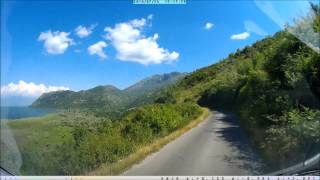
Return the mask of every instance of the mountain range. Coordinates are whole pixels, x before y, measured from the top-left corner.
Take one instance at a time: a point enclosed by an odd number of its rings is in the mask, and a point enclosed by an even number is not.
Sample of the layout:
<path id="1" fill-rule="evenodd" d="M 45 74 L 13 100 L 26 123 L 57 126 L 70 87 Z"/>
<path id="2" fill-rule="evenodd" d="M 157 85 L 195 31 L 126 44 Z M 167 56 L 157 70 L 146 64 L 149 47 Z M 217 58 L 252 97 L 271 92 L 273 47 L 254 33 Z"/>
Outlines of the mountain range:
<path id="1" fill-rule="evenodd" d="M 65 109 L 72 108 L 109 108 L 118 109 L 124 107 L 129 108 L 148 103 L 153 101 L 161 91 L 164 88 L 175 83 L 186 75 L 186 73 L 173 72 L 159 75 L 155 75 L 144 79 L 125 89 L 121 90 L 111 85 L 99 86 L 86 90 L 82 90 L 77 92 L 68 90 L 64 91 L 58 91 L 46 93 L 42 94 L 39 98 L 34 101 L 31 106 L 33 107 L 50 108 L 61 108 Z"/>

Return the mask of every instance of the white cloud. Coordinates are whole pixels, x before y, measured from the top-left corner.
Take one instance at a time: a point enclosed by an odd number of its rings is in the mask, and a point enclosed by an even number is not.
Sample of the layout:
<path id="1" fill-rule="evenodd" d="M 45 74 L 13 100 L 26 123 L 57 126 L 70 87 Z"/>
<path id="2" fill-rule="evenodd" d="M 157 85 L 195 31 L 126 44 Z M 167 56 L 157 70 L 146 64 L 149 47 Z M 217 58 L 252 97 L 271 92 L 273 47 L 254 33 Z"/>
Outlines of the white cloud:
<path id="1" fill-rule="evenodd" d="M 38 41 L 44 41 L 44 48 L 46 49 L 47 53 L 54 54 L 63 54 L 68 47 L 73 43 L 73 39 L 72 39 L 68 37 L 70 33 L 57 31 L 53 32 L 51 32 L 50 30 L 46 32 L 41 32 L 41 33 L 38 38 Z"/>
<path id="2" fill-rule="evenodd" d="M 244 22 L 245 28 L 248 32 L 252 32 L 257 34 L 261 36 L 264 36 L 268 34 L 260 27 L 255 23 L 254 22 L 250 20 L 247 20 Z"/>
<path id="3" fill-rule="evenodd" d="M 68 87 L 58 86 L 47 86 L 43 84 L 36 84 L 32 82 L 28 83 L 22 80 L 21 80 L 17 83 L 11 83 L 7 85 L 1 87 L 1 96 L 16 96 L 35 97 L 40 96 L 41 94 L 54 91 L 65 90 L 69 90 L 69 88 Z"/>
<path id="4" fill-rule="evenodd" d="M 208 21 L 205 25 L 205 29 L 209 30 L 215 25 L 213 23 L 209 22 Z"/>
<path id="5" fill-rule="evenodd" d="M 95 55 L 95 54 L 99 56 L 102 60 L 103 59 L 107 58 L 107 56 L 103 50 L 103 48 L 107 47 L 107 45 L 104 41 L 100 41 L 88 47 L 88 51 L 90 55 Z"/>
<path id="6" fill-rule="evenodd" d="M 233 40 L 243 40 L 247 39 L 250 35 L 250 33 L 246 32 L 242 32 L 244 33 L 236 34 L 232 35 L 231 38 Z"/>
<path id="7" fill-rule="evenodd" d="M 170 63 L 177 60 L 180 54 L 174 51 L 169 53 L 169 50 L 159 47 L 157 41 L 159 36 L 156 32 L 153 36 L 147 37 L 142 33 L 148 22 L 146 19 L 142 18 L 140 19 L 135 19 L 128 22 L 119 23 L 113 27 L 107 27 L 103 30 L 107 31 L 106 38 L 111 41 L 111 43 L 117 52 L 117 56 L 118 60 L 135 62 L 146 65 L 151 64 Z M 150 14 L 148 20 L 151 20 Z"/>
<path id="8" fill-rule="evenodd" d="M 147 18 L 148 19 L 150 20 L 153 19 L 153 14 L 149 14 Z"/>
<path id="9" fill-rule="evenodd" d="M 78 37 L 83 38 L 89 36 L 93 31 L 93 30 L 96 26 L 97 25 L 92 25 L 89 27 L 87 27 L 80 25 L 75 29 L 75 31 Z"/>

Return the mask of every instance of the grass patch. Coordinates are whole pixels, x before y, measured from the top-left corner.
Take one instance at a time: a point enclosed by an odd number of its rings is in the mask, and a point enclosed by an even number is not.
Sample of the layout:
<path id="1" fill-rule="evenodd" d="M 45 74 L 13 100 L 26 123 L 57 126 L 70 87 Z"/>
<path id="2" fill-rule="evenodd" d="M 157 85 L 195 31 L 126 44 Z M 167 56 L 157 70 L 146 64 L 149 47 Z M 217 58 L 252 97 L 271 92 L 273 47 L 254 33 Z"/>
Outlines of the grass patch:
<path id="1" fill-rule="evenodd" d="M 21 174 L 25 174 L 25 170 L 30 168 L 30 166 L 36 167 L 34 164 L 48 163 L 49 158 L 48 154 L 56 149 L 56 146 L 58 146 L 72 138 L 71 133 L 71 128 L 66 126 L 61 125 L 62 116 L 59 114 L 52 114 L 40 117 L 20 119 L 18 120 L 1 121 L 1 131 L 6 132 L 11 132 L 10 134 L 2 134 L 3 136 L 1 139 L 1 166 L 6 167 L 10 170 L 15 169 L 14 173 L 18 175 Z M 12 133 L 14 140 L 15 140 L 22 159 L 21 167 L 11 167 L 14 166 L 19 166 L 15 163 L 17 156 L 12 150 L 12 149 L 9 137 L 7 137 Z M 37 171 L 35 168 L 33 172 Z M 6 137 L 8 140 L 5 140 Z"/>
<path id="2" fill-rule="evenodd" d="M 128 169 L 133 165 L 137 163 L 138 163 L 144 159 L 149 155 L 159 150 L 165 145 L 179 137 L 191 129 L 195 127 L 206 118 L 209 114 L 209 110 L 205 108 L 202 108 L 202 114 L 194 120 L 193 120 L 188 124 L 184 127 L 180 128 L 166 136 L 155 140 L 151 144 L 143 146 L 144 147 L 139 148 L 133 153 L 123 159 L 111 164 L 104 164 L 95 170 L 88 173 L 85 175 L 116 175 L 120 174 Z"/>
<path id="3" fill-rule="evenodd" d="M 8 121 L 7 124 L 10 128 L 12 133 L 13 133 L 19 147 L 20 148 L 25 148 L 25 146 L 36 148 L 33 145 L 44 147 L 48 148 L 48 147 L 58 143 L 59 144 L 63 142 L 63 138 L 70 132 L 70 128 L 63 126 L 59 126 L 61 118 L 59 114 L 52 114 L 46 116 L 34 118 L 27 118 L 25 119 Z"/>
<path id="4" fill-rule="evenodd" d="M 30 141 L 37 139 L 38 142 L 41 139 L 46 139 L 51 143 L 57 141 L 52 139 L 53 138 L 57 138 L 57 136 L 52 136 L 55 134 L 61 134 L 60 131 L 64 131 L 66 130 L 64 127 L 60 126 L 56 126 L 59 122 L 60 117 L 59 114 L 51 114 L 53 115 L 49 115 L 42 117 L 33 118 L 29 118 L 18 120 L 12 120 L 7 122 L 7 124 L 11 129 L 14 135 L 16 140 L 20 141 L 21 140 L 18 144 L 23 145 L 26 143 L 30 143 Z M 32 132 L 34 133 L 29 133 Z M 29 138 L 24 138 L 27 137 Z"/>

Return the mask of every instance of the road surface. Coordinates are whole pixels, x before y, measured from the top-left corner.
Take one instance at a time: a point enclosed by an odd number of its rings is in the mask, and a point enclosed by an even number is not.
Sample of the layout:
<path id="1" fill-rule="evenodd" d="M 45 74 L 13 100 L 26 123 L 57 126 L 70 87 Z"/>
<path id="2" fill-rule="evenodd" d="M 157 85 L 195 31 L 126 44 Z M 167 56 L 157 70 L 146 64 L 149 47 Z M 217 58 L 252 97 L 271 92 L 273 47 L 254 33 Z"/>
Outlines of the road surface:
<path id="1" fill-rule="evenodd" d="M 197 126 L 175 140 L 169 143 L 157 152 L 152 154 L 139 163 L 133 166 L 127 171 L 122 174 L 125 175 L 152 175 L 157 176 L 166 175 L 170 176 L 187 175 L 193 176 L 228 175 L 254 175 L 262 173 L 263 165 L 261 159 L 252 147 L 248 138 L 243 130 L 239 125 L 238 120 L 231 114 L 218 111 L 212 111 L 207 119 L 202 122 Z"/>

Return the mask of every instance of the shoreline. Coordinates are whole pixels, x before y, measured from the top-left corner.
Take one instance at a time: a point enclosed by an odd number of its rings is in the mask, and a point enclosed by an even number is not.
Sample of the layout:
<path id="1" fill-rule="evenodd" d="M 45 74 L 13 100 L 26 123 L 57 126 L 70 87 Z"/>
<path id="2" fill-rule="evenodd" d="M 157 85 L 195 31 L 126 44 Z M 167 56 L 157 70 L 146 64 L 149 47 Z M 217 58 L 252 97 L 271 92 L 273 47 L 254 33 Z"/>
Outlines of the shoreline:
<path id="1" fill-rule="evenodd" d="M 17 121 L 34 119 L 38 118 L 42 118 L 46 116 L 59 113 L 59 111 L 58 109 L 50 108 L 35 108 L 28 106 L 2 106 L 0 107 L 1 111 L 1 114 L 0 121 Z M 32 111 L 34 112 L 29 112 Z"/>

